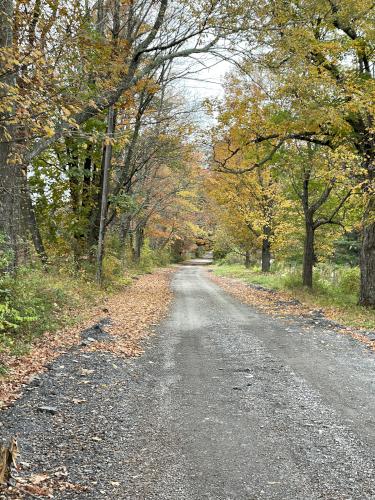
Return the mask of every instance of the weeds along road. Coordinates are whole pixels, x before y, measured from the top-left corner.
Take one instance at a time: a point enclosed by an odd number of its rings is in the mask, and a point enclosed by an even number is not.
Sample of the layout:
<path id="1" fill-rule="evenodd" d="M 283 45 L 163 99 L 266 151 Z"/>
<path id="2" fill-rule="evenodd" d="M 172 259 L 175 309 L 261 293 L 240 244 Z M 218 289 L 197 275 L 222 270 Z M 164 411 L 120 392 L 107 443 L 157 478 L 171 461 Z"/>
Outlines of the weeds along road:
<path id="1" fill-rule="evenodd" d="M 88 485 L 88 491 L 55 490 L 55 498 L 166 499 L 170 500 L 207 499 L 375 499 L 374 451 L 375 447 L 375 356 L 350 338 L 324 330 L 303 331 L 300 324 L 289 324 L 256 312 L 250 307 L 239 303 L 211 282 L 202 266 L 184 266 L 176 274 L 173 281 L 175 297 L 169 317 L 159 328 L 158 335 L 150 339 L 144 355 L 136 359 L 120 361 L 109 354 L 72 352 L 57 361 L 54 368 L 42 377 L 42 382 L 6 412 L 6 427 L 9 432 L 17 431 L 25 442 L 24 457 L 38 473 L 44 469 L 50 473 L 65 465 L 70 482 Z M 81 404 L 68 404 L 54 416 L 29 411 L 42 401 L 46 403 L 52 391 L 64 402 L 78 397 L 86 401 Z M 77 363 L 90 373 L 90 384 L 84 384 L 76 374 Z M 64 375 L 59 375 L 59 366 L 63 366 Z"/>

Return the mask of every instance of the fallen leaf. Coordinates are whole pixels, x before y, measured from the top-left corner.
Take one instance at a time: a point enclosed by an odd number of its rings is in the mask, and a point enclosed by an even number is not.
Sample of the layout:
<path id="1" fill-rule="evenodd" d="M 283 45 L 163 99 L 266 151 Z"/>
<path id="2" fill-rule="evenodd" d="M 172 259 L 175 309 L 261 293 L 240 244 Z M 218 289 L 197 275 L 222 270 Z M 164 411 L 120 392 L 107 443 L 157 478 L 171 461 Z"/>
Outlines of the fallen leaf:
<path id="1" fill-rule="evenodd" d="M 53 492 L 52 488 L 45 487 L 41 487 L 37 485 L 29 484 L 22 486 L 22 490 L 34 495 L 47 497 L 52 498 L 53 498 Z"/>
<path id="2" fill-rule="evenodd" d="M 34 474 L 30 477 L 30 481 L 33 485 L 37 485 L 43 482 L 48 479 L 49 479 L 49 476 L 50 475 L 41 473 L 42 474 Z"/>

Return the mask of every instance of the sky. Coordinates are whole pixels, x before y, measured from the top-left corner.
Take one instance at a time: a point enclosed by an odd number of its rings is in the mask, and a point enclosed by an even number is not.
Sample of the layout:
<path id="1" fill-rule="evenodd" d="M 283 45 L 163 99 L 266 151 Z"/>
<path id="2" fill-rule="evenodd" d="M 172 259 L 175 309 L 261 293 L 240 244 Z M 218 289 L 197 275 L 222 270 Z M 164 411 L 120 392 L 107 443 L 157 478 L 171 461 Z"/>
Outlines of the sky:
<path id="1" fill-rule="evenodd" d="M 219 98 L 223 96 L 223 85 L 226 73 L 231 70 L 231 66 L 229 62 L 211 58 L 205 54 L 205 57 L 201 55 L 200 57 L 201 61 L 199 61 L 192 66 L 193 72 L 198 71 L 182 81 L 185 88 L 199 99 L 214 98 Z"/>
<path id="2" fill-rule="evenodd" d="M 188 105 L 192 104 L 195 108 L 199 110 L 196 115 L 197 121 L 204 126 L 210 126 L 214 120 L 212 117 L 208 116 L 202 103 L 207 99 L 221 99 L 224 95 L 224 90 L 223 85 L 225 81 L 225 75 L 232 69 L 232 65 L 228 62 L 214 58 L 206 53 L 184 62 L 181 66 L 185 71 L 188 70 L 190 72 L 185 77 L 178 81 L 178 88 L 182 90 L 186 98 Z"/>

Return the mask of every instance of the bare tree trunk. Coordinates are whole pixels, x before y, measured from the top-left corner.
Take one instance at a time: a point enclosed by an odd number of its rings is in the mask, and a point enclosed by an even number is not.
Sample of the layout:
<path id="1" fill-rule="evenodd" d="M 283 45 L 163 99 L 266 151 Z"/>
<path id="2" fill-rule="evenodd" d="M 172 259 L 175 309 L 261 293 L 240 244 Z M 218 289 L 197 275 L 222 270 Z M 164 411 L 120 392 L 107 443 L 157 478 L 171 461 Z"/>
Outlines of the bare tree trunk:
<path id="1" fill-rule="evenodd" d="M 108 202 L 108 181 L 110 168 L 112 157 L 112 144 L 109 142 L 106 146 L 105 151 L 105 155 L 103 169 L 103 179 L 102 194 L 100 216 L 100 222 L 98 239 L 97 258 L 97 267 L 96 278 L 98 283 L 102 283 L 102 271 L 104 252 L 104 243 L 106 228 L 106 221 Z M 115 123 L 115 114 L 114 107 L 110 106 L 108 113 L 108 120 L 107 133 L 110 142 L 113 137 Z"/>
<path id="2" fill-rule="evenodd" d="M 315 232 L 312 220 L 306 219 L 305 224 L 305 241 L 304 245 L 303 266 L 303 285 L 312 288 L 313 284 L 313 269 L 315 257 L 314 248 L 314 240 Z"/>

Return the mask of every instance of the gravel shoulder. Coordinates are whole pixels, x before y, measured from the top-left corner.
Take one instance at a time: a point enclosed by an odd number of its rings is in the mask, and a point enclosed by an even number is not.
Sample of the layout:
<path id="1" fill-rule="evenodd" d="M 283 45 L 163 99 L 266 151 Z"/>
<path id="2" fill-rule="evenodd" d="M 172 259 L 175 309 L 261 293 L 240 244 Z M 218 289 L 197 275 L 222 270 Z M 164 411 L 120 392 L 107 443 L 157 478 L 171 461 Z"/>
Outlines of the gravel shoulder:
<path id="1" fill-rule="evenodd" d="M 48 370 L 33 381 L 14 405 L 0 414 L 2 437 L 17 435 L 21 451 L 20 485 L 37 483 L 25 498 L 43 497 L 93 499 L 291 499 L 375 499 L 374 449 L 375 443 L 375 354 L 352 338 L 304 320 L 281 320 L 240 302 L 213 283 L 200 266 L 184 266 L 173 276 L 174 299 L 169 315 L 160 325 L 156 336 L 143 338 L 144 355 L 125 359 L 114 352 L 92 351 L 78 345 L 52 362 Z M 14 488 L 3 494 L 3 498 L 22 498 Z M 103 323 L 100 335 L 112 334 Z"/>

